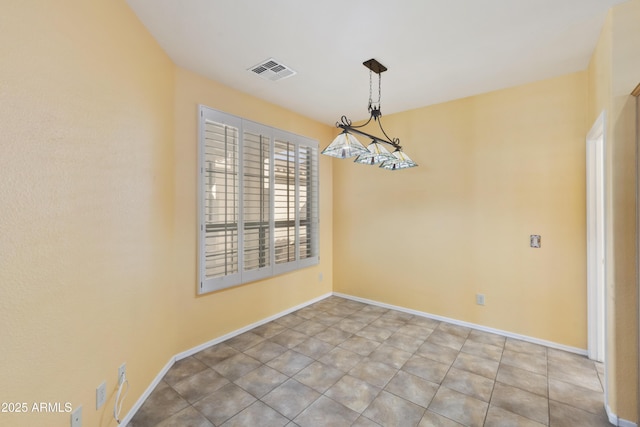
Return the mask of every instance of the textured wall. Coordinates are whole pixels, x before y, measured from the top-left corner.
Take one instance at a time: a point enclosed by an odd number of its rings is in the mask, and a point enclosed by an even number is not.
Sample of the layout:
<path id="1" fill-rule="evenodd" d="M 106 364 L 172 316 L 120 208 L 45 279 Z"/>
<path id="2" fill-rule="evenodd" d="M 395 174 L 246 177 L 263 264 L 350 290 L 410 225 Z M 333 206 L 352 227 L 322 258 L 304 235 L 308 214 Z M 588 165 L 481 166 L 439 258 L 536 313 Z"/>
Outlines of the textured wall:
<path id="1" fill-rule="evenodd" d="M 334 227 L 337 243 L 334 249 L 334 290 L 584 349 L 586 345 L 585 187 L 586 73 L 582 72 L 535 83 L 384 117 L 383 121 L 387 132 L 400 138 L 403 146 L 420 167 L 394 173 L 338 161 L 334 166 Z M 529 248 L 530 234 L 542 235 L 542 248 Z M 486 306 L 475 305 L 475 293 L 486 294 Z"/>

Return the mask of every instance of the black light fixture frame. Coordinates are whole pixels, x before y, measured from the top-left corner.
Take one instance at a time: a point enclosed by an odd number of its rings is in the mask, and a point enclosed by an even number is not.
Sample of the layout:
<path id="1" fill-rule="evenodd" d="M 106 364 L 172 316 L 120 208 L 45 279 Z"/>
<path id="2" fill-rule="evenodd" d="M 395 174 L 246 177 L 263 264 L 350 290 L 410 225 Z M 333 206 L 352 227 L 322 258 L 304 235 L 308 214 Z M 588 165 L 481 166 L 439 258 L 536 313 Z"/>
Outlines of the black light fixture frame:
<path id="1" fill-rule="evenodd" d="M 370 116 L 368 120 L 363 124 L 355 127 L 347 117 L 343 115 L 338 123 L 336 121 L 336 127 L 342 129 L 346 132 L 352 132 L 369 138 L 374 142 L 380 142 L 392 146 L 397 151 L 402 149 L 399 138 L 393 138 L 389 137 L 383 128 L 380 119 L 382 115 L 381 111 L 380 102 L 376 105 L 373 104 L 370 97 L 368 109 Z M 371 72 L 378 74 L 379 80 L 381 73 L 387 70 L 387 68 L 376 60 L 374 58 L 363 62 L 363 65 L 368 68 Z M 366 127 L 372 120 L 377 122 L 384 138 L 372 135 L 359 129 Z"/>

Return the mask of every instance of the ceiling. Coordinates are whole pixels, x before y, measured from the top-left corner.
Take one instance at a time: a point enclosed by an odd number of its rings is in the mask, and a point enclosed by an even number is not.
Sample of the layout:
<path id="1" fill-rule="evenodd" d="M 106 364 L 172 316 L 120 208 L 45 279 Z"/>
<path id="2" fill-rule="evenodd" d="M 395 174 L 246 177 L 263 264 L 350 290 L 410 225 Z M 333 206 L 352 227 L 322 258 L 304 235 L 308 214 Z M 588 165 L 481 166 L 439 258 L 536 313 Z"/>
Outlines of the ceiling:
<path id="1" fill-rule="evenodd" d="M 368 118 L 369 72 L 361 63 L 373 57 L 388 68 L 382 75 L 382 113 L 389 114 L 469 96 L 586 69 L 602 27 L 608 8 L 625 0 L 318 0 L 127 0 L 128 4 L 175 63 L 228 86 L 328 124 L 333 124 L 344 114 L 353 121 Z M 246 70 L 270 57 L 295 70 L 296 75 L 277 81 L 266 80 Z M 374 73 L 374 101 L 377 101 L 377 81 Z"/>

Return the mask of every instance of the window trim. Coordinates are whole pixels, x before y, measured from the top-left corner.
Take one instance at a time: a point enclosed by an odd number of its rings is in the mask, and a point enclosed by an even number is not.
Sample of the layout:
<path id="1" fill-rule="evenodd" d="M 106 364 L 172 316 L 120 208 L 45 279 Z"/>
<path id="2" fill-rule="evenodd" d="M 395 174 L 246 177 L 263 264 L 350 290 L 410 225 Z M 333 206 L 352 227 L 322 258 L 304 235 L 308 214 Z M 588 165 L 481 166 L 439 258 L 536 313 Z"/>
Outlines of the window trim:
<path id="1" fill-rule="evenodd" d="M 198 172 L 197 176 L 198 236 L 197 258 L 198 262 L 198 294 L 203 294 L 271 277 L 314 265 L 319 264 L 319 145 L 316 140 L 271 127 L 222 112 L 199 104 L 198 125 Z M 206 227 L 205 216 L 205 132 L 207 120 L 238 129 L 238 180 L 236 189 L 238 202 L 237 211 L 237 254 L 238 271 L 227 275 L 212 277 L 206 277 L 205 248 Z M 245 231 L 244 204 L 244 178 L 244 140 L 246 131 L 269 138 L 269 164 L 274 166 L 269 168 L 269 239 L 268 243 L 269 265 L 245 271 L 244 258 Z M 276 259 L 275 179 L 276 140 L 292 143 L 294 147 L 295 169 L 295 197 L 294 201 L 295 223 L 295 260 L 277 264 Z M 300 244 L 301 226 L 299 205 L 301 184 L 300 179 L 300 160 L 302 151 L 311 152 L 310 185 L 306 188 L 308 200 L 312 203 L 310 210 L 304 213 L 313 212 L 309 219 L 311 252 L 309 257 L 300 259 Z"/>

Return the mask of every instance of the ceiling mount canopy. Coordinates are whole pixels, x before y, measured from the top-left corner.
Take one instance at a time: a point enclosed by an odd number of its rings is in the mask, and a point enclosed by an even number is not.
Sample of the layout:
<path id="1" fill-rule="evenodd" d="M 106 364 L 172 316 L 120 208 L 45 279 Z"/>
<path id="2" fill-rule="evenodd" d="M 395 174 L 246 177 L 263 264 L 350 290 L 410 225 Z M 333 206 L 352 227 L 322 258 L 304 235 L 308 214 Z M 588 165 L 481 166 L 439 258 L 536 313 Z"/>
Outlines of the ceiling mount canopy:
<path id="1" fill-rule="evenodd" d="M 337 136 L 332 143 L 323 150 L 322 154 L 338 158 L 348 158 L 355 157 L 354 162 L 363 164 L 376 165 L 384 169 L 393 170 L 403 169 L 418 166 L 402 150 L 399 138 L 390 138 L 381 125 L 381 72 L 388 71 L 386 67 L 373 58 L 362 63 L 369 69 L 370 85 L 368 110 L 370 114 L 369 118 L 364 124 L 356 126 L 344 115 L 335 126 L 344 130 Z M 376 136 L 361 130 L 372 121 L 377 122 L 383 136 Z M 373 103 L 373 73 L 378 74 L 378 97 L 377 102 Z M 363 136 L 372 140 L 367 147 L 363 146 L 353 134 Z M 389 151 L 385 145 L 391 147 L 394 151 Z"/>

